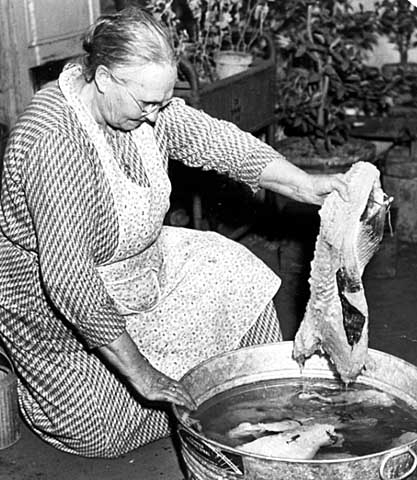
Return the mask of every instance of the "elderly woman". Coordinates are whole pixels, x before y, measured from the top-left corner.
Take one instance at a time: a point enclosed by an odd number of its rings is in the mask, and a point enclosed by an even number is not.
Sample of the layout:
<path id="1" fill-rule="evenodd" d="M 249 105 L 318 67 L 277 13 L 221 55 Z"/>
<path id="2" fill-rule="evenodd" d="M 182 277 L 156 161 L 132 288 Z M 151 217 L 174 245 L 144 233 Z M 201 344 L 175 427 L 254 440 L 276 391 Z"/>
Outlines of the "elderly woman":
<path id="1" fill-rule="evenodd" d="M 19 376 L 19 401 L 22 414 L 34 432 L 59 449 L 85 456 L 114 457 L 170 433 L 165 406 L 174 403 L 195 409 L 194 401 L 178 380 L 192 366 L 213 355 L 245 345 L 281 340 L 280 329 L 272 302 L 280 279 L 244 247 L 215 233 L 162 226 L 169 205 L 170 183 L 167 174 L 167 158 L 173 158 L 186 164 L 224 172 L 257 190 L 264 187 L 304 202 L 319 203 L 333 188 L 344 194 L 344 183 L 336 176 L 310 176 L 289 163 L 276 151 L 232 124 L 212 118 L 173 97 L 177 63 L 166 31 L 145 12 L 133 9 L 100 18 L 85 36 L 84 46 L 86 53 L 83 65 L 68 66 L 60 76 L 58 84 L 39 91 L 14 128 L 5 155 L 1 194 L 0 225 L 0 336 Z"/>

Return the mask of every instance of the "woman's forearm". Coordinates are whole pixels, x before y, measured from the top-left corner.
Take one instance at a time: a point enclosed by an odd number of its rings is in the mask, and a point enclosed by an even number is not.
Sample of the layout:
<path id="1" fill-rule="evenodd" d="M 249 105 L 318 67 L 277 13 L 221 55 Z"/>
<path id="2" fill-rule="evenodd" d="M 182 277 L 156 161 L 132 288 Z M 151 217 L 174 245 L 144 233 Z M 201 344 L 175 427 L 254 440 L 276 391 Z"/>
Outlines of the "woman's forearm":
<path id="1" fill-rule="evenodd" d="M 152 366 L 142 354 L 128 333 L 125 332 L 108 345 L 102 346 L 97 349 L 99 354 L 104 361 L 111 369 L 116 371 L 137 393 L 148 400 L 169 402 L 184 406 L 191 410 L 196 409 L 196 404 L 184 386 L 179 382 L 167 376 Z"/>
<path id="2" fill-rule="evenodd" d="M 261 173 L 259 180 L 259 185 L 264 188 L 301 202 L 321 205 L 328 194 L 335 190 L 339 193 L 344 200 L 348 200 L 346 185 L 341 174 L 319 175 L 308 174 L 279 155 L 267 165 Z"/>
<path id="3" fill-rule="evenodd" d="M 136 390 L 143 379 L 144 373 L 149 364 L 147 360 L 140 352 L 130 336 L 126 331 L 115 340 L 109 344 L 104 346 L 98 347 L 98 352 L 108 365 L 131 384 Z"/>
<path id="4" fill-rule="evenodd" d="M 265 167 L 260 176 L 259 183 L 261 187 L 275 192 L 298 201 L 305 201 L 306 196 L 312 188 L 309 174 L 292 164 L 282 157 L 278 157 Z"/>

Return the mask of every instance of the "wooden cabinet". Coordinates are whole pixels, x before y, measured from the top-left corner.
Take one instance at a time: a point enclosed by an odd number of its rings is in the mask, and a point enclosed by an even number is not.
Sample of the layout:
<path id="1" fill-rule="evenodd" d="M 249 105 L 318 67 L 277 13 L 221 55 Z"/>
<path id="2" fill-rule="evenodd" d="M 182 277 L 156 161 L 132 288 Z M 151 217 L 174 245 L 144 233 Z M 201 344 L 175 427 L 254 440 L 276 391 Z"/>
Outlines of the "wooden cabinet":
<path id="1" fill-rule="evenodd" d="M 243 72 L 211 83 L 201 84 L 194 69 L 190 63 L 185 60 L 180 61 L 180 70 L 187 81 L 177 82 L 174 95 L 181 97 L 190 105 L 204 111 L 214 117 L 235 123 L 241 129 L 257 135 L 264 133 L 266 142 L 274 147 L 275 140 L 275 74 L 276 70 L 275 57 L 272 41 L 269 46 L 271 51 L 269 57 L 261 60 Z M 207 228 L 207 221 L 210 229 L 218 230 L 217 226 L 209 220 L 207 205 L 214 196 L 221 204 L 227 203 L 235 196 L 243 198 L 245 194 L 243 187 L 239 187 L 226 180 L 225 176 L 182 165 L 171 161 L 170 173 L 173 189 L 172 199 L 174 204 L 180 204 L 191 205 L 192 226 L 197 229 Z M 235 238 L 247 231 L 250 225 L 246 223 L 226 235 Z M 224 203 L 220 198 L 219 191 L 229 191 L 225 198 Z M 245 222 L 249 221 L 246 217 Z"/>
<path id="2" fill-rule="evenodd" d="M 263 130 L 266 130 L 266 142 L 273 146 L 275 126 L 276 74 L 276 56 L 274 44 L 271 38 L 266 37 L 268 42 L 268 58 L 258 60 L 245 71 L 211 83 L 201 84 L 192 65 L 184 59 L 180 63 L 180 69 L 188 81 L 177 83 L 174 94 L 183 98 L 189 104 L 217 118 L 233 122 L 243 130 L 256 134 Z"/>
<path id="3" fill-rule="evenodd" d="M 100 0 L 0 0 L 0 122 L 10 127 L 28 103 L 36 88 L 36 69 L 47 64 L 76 56 L 82 53 L 81 46 L 81 35 L 100 13 Z"/>

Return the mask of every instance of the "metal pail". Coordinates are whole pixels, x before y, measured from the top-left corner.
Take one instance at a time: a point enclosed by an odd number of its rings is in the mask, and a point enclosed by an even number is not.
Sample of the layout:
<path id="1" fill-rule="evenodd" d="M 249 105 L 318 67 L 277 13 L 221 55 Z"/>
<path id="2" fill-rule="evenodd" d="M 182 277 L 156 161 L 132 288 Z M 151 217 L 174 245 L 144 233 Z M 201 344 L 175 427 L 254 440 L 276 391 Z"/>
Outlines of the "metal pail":
<path id="1" fill-rule="evenodd" d="M 14 372 L 13 366 L 2 348 L 0 346 L 0 449 L 4 449 L 12 445 L 18 441 L 20 437 L 20 420 L 18 408 L 17 385 L 17 378 Z"/>
<path id="2" fill-rule="evenodd" d="M 403 480 L 407 478 L 417 478 L 415 472 L 417 465 L 417 439 L 395 448 L 369 455 L 337 460 L 305 460 L 280 459 L 246 453 L 211 440 L 189 427 L 184 419 L 184 409 L 174 406 L 174 412 L 178 422 L 178 430 L 183 458 L 191 480 L 368 480 Z M 316 378 L 335 379 L 336 375 L 332 366 L 324 356 L 315 355 L 308 359 L 302 371 L 292 357 L 293 342 L 278 343 L 249 347 L 218 355 L 200 364 L 185 374 L 182 380 L 199 405 L 218 394 L 235 387 L 273 379 Z M 378 351 L 369 349 L 369 365 L 364 374 L 358 377 L 358 382 L 377 388 L 401 398 L 417 410 L 417 367 L 394 356 Z"/>

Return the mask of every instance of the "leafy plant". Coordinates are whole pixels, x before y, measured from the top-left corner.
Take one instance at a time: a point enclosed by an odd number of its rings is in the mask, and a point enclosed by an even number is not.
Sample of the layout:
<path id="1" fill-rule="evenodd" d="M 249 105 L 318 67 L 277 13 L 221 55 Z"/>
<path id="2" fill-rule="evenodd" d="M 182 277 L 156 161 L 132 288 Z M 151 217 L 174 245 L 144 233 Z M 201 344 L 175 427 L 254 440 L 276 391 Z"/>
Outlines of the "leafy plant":
<path id="1" fill-rule="evenodd" d="M 383 0 L 375 4 L 378 17 L 378 29 L 381 34 L 386 35 L 391 43 L 395 44 L 400 55 L 400 64 L 405 65 L 408 61 L 408 53 L 410 49 L 417 46 L 416 36 L 417 24 L 417 9 L 407 0 Z"/>
<path id="2" fill-rule="evenodd" d="M 382 65 L 382 71 L 388 81 L 393 85 L 392 89 L 393 107 L 391 113 L 395 114 L 394 111 L 401 112 L 404 107 L 416 108 L 417 82 L 417 69 L 415 64 L 409 63 L 409 50 L 417 45 L 417 9 L 407 0 L 383 0 L 375 4 L 378 17 L 378 30 L 380 34 L 386 35 L 390 42 L 395 45 L 399 53 L 400 59 L 400 63 L 393 63 Z"/>
<path id="3" fill-rule="evenodd" d="M 184 56 L 192 62 L 201 80 L 215 80 L 214 69 L 214 57 L 218 51 L 226 49 L 245 52 L 251 51 L 263 34 L 265 21 L 267 17 L 271 0 L 189 0 L 187 5 L 192 13 L 193 20 L 192 25 L 185 26 L 181 17 L 178 13 L 177 3 L 173 0 L 149 0 L 148 8 L 155 17 L 163 21 L 170 30 L 179 54 Z"/>
<path id="4" fill-rule="evenodd" d="M 373 109 L 383 108 L 386 86 L 384 80 L 378 71 L 372 71 L 364 65 L 366 54 L 376 42 L 376 11 L 365 11 L 362 6 L 355 11 L 348 0 L 293 0 L 275 3 L 270 26 L 276 35 L 282 62 L 282 68 L 277 88 L 278 98 L 278 118 L 286 133 L 306 135 L 318 146 L 319 140 L 326 150 L 331 150 L 333 146 L 343 143 L 347 138 L 349 127 L 345 112 L 347 107 L 360 104 L 365 108 L 365 98 L 363 92 L 370 91 L 379 83 L 378 90 L 374 90 Z M 371 108 L 368 101 L 366 108 Z"/>
<path id="5" fill-rule="evenodd" d="M 263 32 L 264 24 L 269 8 L 267 0 L 202 0 L 201 21 L 198 28 L 205 38 L 212 38 L 216 43 L 218 49 L 228 49 L 245 52 L 249 51 L 255 42 Z"/>

